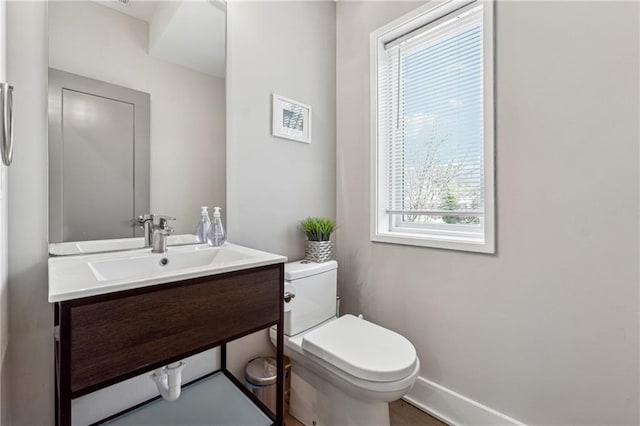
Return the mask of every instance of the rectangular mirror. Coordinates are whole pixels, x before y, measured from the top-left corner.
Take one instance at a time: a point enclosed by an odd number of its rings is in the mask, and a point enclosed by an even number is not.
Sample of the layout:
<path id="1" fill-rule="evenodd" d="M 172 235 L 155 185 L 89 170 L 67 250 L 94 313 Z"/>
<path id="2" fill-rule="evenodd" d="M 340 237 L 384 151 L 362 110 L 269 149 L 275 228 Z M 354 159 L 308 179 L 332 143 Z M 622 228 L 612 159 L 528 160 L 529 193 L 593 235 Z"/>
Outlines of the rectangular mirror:
<path id="1" fill-rule="evenodd" d="M 142 229 L 136 219 L 144 214 L 159 214 L 176 218 L 171 223 L 175 233 L 169 239 L 169 244 L 195 243 L 194 232 L 202 205 L 225 207 L 225 138 L 226 2 L 205 0 L 159 1 L 137 0 L 74 0 L 49 2 L 49 237 L 51 254 L 59 255 L 139 248 L 145 245 Z"/>

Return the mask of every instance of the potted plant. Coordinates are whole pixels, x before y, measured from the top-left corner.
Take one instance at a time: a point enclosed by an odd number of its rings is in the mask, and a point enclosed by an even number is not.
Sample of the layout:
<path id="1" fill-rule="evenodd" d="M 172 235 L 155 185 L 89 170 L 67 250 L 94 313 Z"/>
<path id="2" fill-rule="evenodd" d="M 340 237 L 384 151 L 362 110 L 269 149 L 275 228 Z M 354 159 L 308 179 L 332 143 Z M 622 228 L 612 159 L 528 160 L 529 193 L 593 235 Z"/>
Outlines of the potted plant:
<path id="1" fill-rule="evenodd" d="M 317 217 L 309 217 L 300 223 L 300 228 L 307 237 L 305 248 L 305 259 L 311 261 L 320 263 L 328 261 L 333 258 L 333 251 L 334 243 L 330 239 L 331 235 L 335 229 L 335 222 L 329 218 Z"/>

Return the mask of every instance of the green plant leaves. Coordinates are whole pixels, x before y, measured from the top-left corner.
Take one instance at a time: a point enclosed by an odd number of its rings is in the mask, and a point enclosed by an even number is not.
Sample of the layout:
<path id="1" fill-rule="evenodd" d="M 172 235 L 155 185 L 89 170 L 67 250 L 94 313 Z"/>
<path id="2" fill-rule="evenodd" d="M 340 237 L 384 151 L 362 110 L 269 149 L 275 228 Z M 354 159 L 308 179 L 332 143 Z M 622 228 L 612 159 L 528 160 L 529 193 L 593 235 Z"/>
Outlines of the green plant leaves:
<path id="1" fill-rule="evenodd" d="M 329 241 L 331 235 L 335 229 L 335 222 L 329 218 L 317 217 L 310 217 L 300 222 L 300 228 L 305 234 L 310 241 Z"/>

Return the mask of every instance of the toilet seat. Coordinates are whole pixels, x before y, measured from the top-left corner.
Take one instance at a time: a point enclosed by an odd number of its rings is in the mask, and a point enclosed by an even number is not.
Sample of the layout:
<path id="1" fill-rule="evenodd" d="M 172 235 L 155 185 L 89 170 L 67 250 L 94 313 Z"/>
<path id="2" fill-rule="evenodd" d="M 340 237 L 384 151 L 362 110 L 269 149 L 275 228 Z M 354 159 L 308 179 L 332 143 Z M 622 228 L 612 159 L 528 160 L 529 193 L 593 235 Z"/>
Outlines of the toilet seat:
<path id="1" fill-rule="evenodd" d="M 367 398 L 371 400 L 386 401 L 393 401 L 404 395 L 413 385 L 420 371 L 420 361 L 416 354 L 413 370 L 399 380 L 389 381 L 384 382 L 364 379 L 349 373 L 344 370 L 303 348 L 303 340 L 306 335 L 329 325 L 340 319 L 334 317 L 310 329 L 293 336 L 284 336 L 284 347 L 285 355 L 289 356 L 295 364 L 297 363 L 313 371 L 320 376 L 328 379 L 331 375 L 341 382 L 344 390 L 354 396 L 361 398 Z M 270 328 L 270 340 L 276 345 L 276 325 Z M 362 319 L 356 318 L 360 321 L 368 322 Z"/>
<path id="2" fill-rule="evenodd" d="M 356 378 L 374 382 L 391 382 L 401 380 L 411 375 L 416 369 L 418 358 L 414 347 L 408 340 L 399 334 L 377 325 L 351 315 L 345 315 L 303 334 L 301 346 L 303 350 Z"/>

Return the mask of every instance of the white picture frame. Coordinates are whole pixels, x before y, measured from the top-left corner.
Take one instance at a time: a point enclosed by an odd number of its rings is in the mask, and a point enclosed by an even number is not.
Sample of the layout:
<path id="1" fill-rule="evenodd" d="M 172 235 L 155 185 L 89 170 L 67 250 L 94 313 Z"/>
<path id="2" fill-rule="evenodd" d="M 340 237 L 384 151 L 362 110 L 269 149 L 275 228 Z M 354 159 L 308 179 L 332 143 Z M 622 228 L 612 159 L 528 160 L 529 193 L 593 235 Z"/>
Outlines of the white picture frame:
<path id="1" fill-rule="evenodd" d="M 282 138 L 305 143 L 311 143 L 311 107 L 306 104 L 272 93 L 272 136 Z"/>

